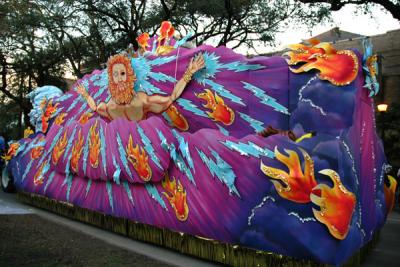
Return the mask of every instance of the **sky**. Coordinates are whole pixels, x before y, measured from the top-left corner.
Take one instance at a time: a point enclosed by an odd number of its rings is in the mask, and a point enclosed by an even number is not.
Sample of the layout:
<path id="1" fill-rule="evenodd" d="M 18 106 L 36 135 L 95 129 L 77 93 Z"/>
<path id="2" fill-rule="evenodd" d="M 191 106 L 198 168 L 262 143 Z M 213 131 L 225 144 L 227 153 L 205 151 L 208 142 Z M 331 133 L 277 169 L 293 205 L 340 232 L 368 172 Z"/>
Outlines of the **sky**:
<path id="1" fill-rule="evenodd" d="M 354 14 L 357 9 L 357 5 L 347 5 L 340 10 L 332 13 L 333 22 L 323 25 L 318 25 L 312 28 L 311 30 L 306 28 L 289 28 L 284 32 L 277 34 L 277 43 L 276 47 L 268 47 L 261 45 L 257 47 L 257 53 L 263 53 L 281 50 L 288 44 L 298 43 L 305 39 L 308 39 L 314 36 L 329 30 L 334 27 L 338 27 L 342 30 L 368 36 L 386 33 L 388 31 L 400 29 L 400 22 L 392 17 L 392 15 L 379 6 L 372 7 L 370 14 L 361 14 L 361 12 Z M 247 49 L 242 48 L 238 52 L 246 54 Z"/>

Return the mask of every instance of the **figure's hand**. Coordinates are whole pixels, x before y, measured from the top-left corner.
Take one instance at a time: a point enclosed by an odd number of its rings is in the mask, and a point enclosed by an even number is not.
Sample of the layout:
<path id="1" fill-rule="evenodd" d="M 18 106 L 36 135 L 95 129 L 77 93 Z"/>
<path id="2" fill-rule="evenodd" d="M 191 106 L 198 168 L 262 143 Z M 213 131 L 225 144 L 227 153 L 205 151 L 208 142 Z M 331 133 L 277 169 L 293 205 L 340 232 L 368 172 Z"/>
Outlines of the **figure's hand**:
<path id="1" fill-rule="evenodd" d="M 76 89 L 76 90 L 87 102 L 89 106 L 92 110 L 96 111 L 97 107 L 95 102 L 93 98 L 88 94 L 85 87 L 81 84 L 79 84 Z"/>
<path id="2" fill-rule="evenodd" d="M 205 64 L 204 59 L 202 54 L 200 54 L 195 57 L 191 59 L 189 66 L 187 70 L 188 71 L 192 74 L 196 73 L 199 70 L 205 67 Z"/>
<path id="3" fill-rule="evenodd" d="M 78 84 L 77 88 L 76 86 L 76 91 L 85 98 L 86 98 L 88 94 L 85 87 L 81 84 Z"/>

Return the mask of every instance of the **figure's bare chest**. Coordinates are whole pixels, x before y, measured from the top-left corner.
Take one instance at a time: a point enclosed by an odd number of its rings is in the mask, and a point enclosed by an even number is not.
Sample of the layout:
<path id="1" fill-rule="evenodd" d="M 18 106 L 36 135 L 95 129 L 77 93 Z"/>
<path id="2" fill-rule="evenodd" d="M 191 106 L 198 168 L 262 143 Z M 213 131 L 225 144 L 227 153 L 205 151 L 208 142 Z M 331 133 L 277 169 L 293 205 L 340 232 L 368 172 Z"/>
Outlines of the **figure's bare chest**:
<path id="1" fill-rule="evenodd" d="M 124 117 L 128 119 L 129 120 L 139 121 L 139 120 L 143 119 L 144 114 L 143 109 L 143 103 L 139 98 L 135 98 L 128 104 L 123 105 L 117 104 L 114 102 L 108 103 L 108 109 L 109 113 L 113 119 L 120 117 Z"/>

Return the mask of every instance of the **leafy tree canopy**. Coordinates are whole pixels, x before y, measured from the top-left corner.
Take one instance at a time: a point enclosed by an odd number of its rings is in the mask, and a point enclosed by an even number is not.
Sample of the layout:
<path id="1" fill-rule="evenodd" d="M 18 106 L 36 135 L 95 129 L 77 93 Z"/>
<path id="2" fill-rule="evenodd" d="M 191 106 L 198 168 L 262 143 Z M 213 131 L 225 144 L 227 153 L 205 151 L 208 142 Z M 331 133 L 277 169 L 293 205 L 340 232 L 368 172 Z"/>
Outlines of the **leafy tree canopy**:
<path id="1" fill-rule="evenodd" d="M 382 7 L 392 14 L 392 15 L 395 19 L 400 20 L 400 1 L 398 0 L 342 0 L 316 0 L 318 1 L 312 0 L 297 0 L 298 2 L 305 3 L 325 3 L 328 5 L 329 9 L 333 11 L 337 11 L 341 9 L 343 7 L 347 5 L 352 4 L 358 5 L 363 8 L 367 11 L 370 6 L 373 5 L 378 5 Z"/>
<path id="2" fill-rule="evenodd" d="M 25 96 L 36 87 L 48 84 L 55 85 L 67 90 L 63 77 L 68 72 L 79 78 L 96 68 L 101 68 L 110 56 L 127 48 L 130 43 L 136 46 L 135 38 L 144 31 L 154 35 L 157 31 L 162 20 L 170 20 L 173 24 L 182 37 L 193 31 L 192 41 L 197 45 L 205 42 L 215 45 L 225 45 L 232 48 L 243 46 L 251 48 L 260 43 L 273 43 L 275 34 L 290 23 L 299 23 L 311 26 L 329 17 L 329 11 L 324 5 L 300 4 L 292 0 L 273 1 L 253 0 L 219 0 L 215 1 L 197 0 L 114 0 L 110 1 L 96 0 L 4 0 L 0 2 L 0 101 L 3 106 L 11 105 L 15 107 L 13 111 L 19 114 L 16 126 L 29 125 L 28 116 L 31 106 Z M 7 121 L 2 119 L 3 124 Z"/>

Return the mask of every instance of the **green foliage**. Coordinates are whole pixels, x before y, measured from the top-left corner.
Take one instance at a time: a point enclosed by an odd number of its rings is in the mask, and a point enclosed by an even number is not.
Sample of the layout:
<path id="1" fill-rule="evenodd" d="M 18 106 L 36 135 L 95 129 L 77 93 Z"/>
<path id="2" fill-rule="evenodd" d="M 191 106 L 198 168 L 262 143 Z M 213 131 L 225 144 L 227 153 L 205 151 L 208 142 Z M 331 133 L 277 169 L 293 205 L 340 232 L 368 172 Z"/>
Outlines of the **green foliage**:
<path id="1" fill-rule="evenodd" d="M 71 73 L 79 78 L 95 69 L 102 68 L 110 55 L 123 51 L 131 44 L 136 48 L 135 38 L 144 31 L 152 35 L 157 34 L 161 21 L 166 20 L 171 21 L 181 36 L 194 32 L 192 40 L 196 45 L 206 42 L 216 46 L 225 45 L 231 48 L 242 46 L 252 48 L 261 44 L 273 43 L 277 32 L 282 31 L 288 23 L 293 23 L 312 26 L 330 16 L 325 6 L 310 4 L 299 4 L 292 0 L 272 1 L 256 0 L 218 0 L 214 1 L 198 0 L 115 0 L 111 1 L 95 0 L 7 0 L 0 3 L 0 94 L 7 98 L 5 103 L 14 103 L 25 116 L 23 124 L 28 125 L 28 115 L 31 103 L 24 96 L 38 86 L 49 84 L 59 86 L 66 91 L 66 85 L 63 79 L 66 73 Z M 11 123 L 10 121 L 1 119 L 2 123 Z"/>
<path id="2" fill-rule="evenodd" d="M 298 2 L 305 3 L 318 4 L 325 3 L 328 9 L 333 11 L 337 11 L 347 5 L 357 5 L 358 12 L 361 12 L 365 14 L 371 14 L 370 10 L 372 6 L 379 6 L 385 9 L 392 14 L 395 19 L 400 20 L 400 0 L 351 0 L 353 1 L 345 0 L 297 0 Z"/>
<path id="3" fill-rule="evenodd" d="M 20 135 L 18 127 L 18 117 L 20 113 L 20 111 L 19 106 L 14 103 L 16 102 L 10 101 L 8 102 L 0 101 L 0 118 L 1 126 L 0 135 L 5 137 L 7 141 L 11 140 L 15 140 L 19 138 Z"/>

